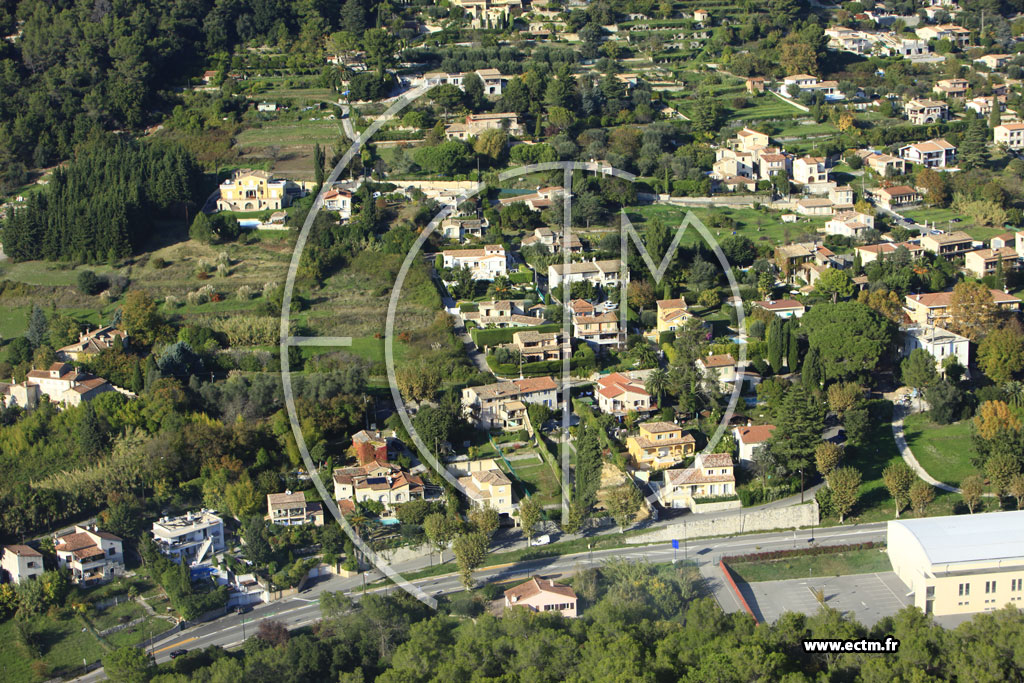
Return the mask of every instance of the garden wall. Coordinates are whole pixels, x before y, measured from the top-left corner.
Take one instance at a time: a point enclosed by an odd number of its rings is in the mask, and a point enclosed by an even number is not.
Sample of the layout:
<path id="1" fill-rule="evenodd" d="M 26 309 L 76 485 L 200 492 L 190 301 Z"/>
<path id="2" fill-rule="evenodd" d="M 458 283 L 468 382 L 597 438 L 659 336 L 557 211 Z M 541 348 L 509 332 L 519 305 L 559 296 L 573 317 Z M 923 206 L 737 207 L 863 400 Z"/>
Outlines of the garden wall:
<path id="1" fill-rule="evenodd" d="M 728 535 L 750 532 L 813 526 L 820 523 L 818 503 L 813 499 L 810 503 L 779 508 L 761 509 L 701 519 L 699 515 L 688 516 L 685 522 L 669 525 L 647 534 L 628 538 L 627 542 L 633 544 L 645 544 L 657 542 L 668 542 L 675 539 Z"/>

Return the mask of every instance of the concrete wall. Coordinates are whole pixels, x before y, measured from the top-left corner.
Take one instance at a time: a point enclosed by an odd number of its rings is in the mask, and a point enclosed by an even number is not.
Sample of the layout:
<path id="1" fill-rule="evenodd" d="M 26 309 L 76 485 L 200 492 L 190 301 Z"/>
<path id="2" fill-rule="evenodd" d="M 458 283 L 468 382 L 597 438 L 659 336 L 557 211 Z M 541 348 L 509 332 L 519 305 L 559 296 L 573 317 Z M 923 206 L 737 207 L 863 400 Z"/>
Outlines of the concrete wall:
<path id="1" fill-rule="evenodd" d="M 692 538 L 801 527 L 817 525 L 819 521 L 819 511 L 817 501 L 813 500 L 808 504 L 777 508 L 752 510 L 748 512 L 738 511 L 734 514 L 725 513 L 719 516 L 703 518 L 697 515 L 688 515 L 683 522 L 662 527 L 650 533 L 626 539 L 628 543 L 643 544 L 658 542 L 668 542 L 674 539 Z"/>
<path id="2" fill-rule="evenodd" d="M 700 504 L 695 503 L 691 510 L 694 514 L 703 514 L 741 508 L 743 503 L 737 499 L 736 500 L 705 503 Z"/>

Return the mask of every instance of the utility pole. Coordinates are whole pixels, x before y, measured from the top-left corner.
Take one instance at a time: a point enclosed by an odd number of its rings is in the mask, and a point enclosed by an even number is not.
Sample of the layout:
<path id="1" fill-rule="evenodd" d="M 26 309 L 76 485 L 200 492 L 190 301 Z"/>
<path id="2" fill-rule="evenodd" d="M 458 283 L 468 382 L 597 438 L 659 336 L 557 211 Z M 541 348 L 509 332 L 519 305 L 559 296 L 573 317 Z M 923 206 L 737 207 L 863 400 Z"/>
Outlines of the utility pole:
<path id="1" fill-rule="evenodd" d="M 802 468 L 800 469 L 801 479 L 801 504 L 805 503 L 804 502 L 804 472 Z"/>

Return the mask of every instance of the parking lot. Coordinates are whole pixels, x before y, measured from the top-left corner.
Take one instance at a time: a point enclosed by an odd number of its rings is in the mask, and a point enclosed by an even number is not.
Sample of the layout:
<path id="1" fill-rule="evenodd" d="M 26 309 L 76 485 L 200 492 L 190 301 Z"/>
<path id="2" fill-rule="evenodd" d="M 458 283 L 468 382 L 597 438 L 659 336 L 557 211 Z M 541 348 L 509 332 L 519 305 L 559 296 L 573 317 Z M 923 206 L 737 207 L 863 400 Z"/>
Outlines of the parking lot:
<path id="1" fill-rule="evenodd" d="M 774 622 L 785 611 L 801 612 L 809 616 L 817 613 L 821 607 L 810 590 L 823 589 L 827 606 L 854 617 L 862 624 L 870 626 L 883 617 L 892 615 L 910 603 L 907 589 L 893 572 L 759 582 L 750 584 L 739 583 L 740 589 L 759 621 Z"/>

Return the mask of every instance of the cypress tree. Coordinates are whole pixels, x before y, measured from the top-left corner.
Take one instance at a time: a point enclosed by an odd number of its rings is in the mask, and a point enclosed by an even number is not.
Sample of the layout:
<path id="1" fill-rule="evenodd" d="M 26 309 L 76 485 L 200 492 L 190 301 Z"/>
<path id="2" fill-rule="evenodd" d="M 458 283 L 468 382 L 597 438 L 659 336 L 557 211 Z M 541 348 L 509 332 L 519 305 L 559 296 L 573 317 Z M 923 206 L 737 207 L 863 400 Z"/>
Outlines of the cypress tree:
<path id="1" fill-rule="evenodd" d="M 787 363 L 789 372 L 793 373 L 798 371 L 801 356 L 800 351 L 800 346 L 799 337 L 797 332 L 798 326 L 794 320 L 790 320 L 788 325 L 789 329 Z"/>
<path id="2" fill-rule="evenodd" d="M 767 359 L 774 373 L 778 374 L 781 370 L 783 366 L 784 349 L 785 339 L 782 319 L 773 315 L 768 325 L 766 334 L 767 344 Z"/>
<path id="3" fill-rule="evenodd" d="M 802 373 L 802 383 L 807 387 L 815 389 L 819 389 L 821 385 L 821 378 L 820 361 L 819 354 L 816 347 L 811 347 L 808 352 L 803 364 Z"/>

